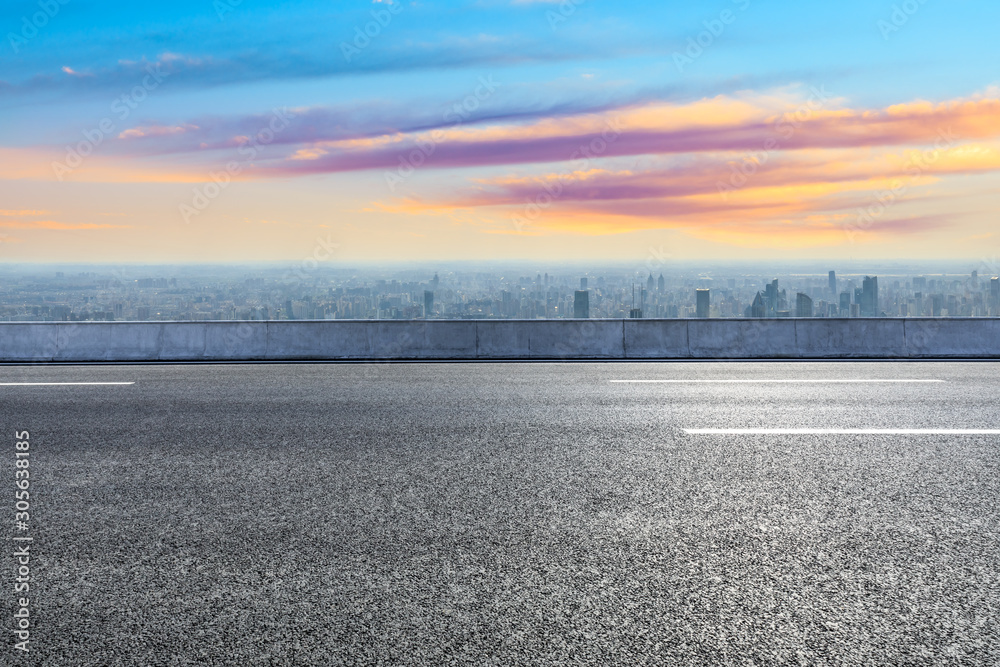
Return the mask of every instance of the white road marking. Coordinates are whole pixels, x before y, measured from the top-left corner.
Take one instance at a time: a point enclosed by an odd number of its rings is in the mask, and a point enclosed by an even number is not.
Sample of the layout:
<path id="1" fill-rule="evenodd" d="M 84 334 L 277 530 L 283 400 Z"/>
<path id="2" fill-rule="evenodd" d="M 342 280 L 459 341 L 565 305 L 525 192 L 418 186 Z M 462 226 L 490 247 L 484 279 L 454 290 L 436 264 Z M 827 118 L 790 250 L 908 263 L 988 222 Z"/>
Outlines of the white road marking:
<path id="1" fill-rule="evenodd" d="M 611 380 L 610 383 L 674 383 L 678 384 L 701 383 L 711 384 L 720 383 L 743 383 L 747 384 L 768 383 L 794 383 L 827 384 L 868 383 L 944 383 L 948 381 L 937 379 L 738 379 L 704 380 L 658 379 L 656 380 Z"/>
<path id="2" fill-rule="evenodd" d="M 110 385 L 132 385 L 136 382 L 0 382 L 0 386 L 79 386 Z"/>
<path id="3" fill-rule="evenodd" d="M 692 435 L 1000 435 L 1000 429 L 811 429 L 807 428 L 775 429 L 751 428 L 753 429 L 684 429 L 687 434 Z"/>

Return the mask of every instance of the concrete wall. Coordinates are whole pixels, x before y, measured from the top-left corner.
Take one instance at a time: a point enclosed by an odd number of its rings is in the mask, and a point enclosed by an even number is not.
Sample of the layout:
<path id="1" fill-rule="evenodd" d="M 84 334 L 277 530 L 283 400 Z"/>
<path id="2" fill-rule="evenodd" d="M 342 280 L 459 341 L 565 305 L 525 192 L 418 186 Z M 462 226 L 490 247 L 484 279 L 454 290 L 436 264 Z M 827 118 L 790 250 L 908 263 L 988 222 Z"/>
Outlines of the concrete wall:
<path id="1" fill-rule="evenodd" d="M 818 319 L 460 321 L 144 322 L 88 323 L 0 323 L 0 362 L 324 360 L 445 359 L 653 359 L 936 358 L 1000 358 L 1000 319 L 990 318 Z"/>

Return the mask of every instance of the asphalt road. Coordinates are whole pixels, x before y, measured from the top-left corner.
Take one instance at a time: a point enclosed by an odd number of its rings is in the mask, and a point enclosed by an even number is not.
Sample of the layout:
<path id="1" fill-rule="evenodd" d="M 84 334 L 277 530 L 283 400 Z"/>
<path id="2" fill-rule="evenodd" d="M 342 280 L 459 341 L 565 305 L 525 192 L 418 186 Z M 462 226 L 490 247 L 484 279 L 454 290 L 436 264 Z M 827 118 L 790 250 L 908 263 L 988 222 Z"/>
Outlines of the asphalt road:
<path id="1" fill-rule="evenodd" d="M 30 536 L 30 653 L 14 650 L 16 559 L 0 557 L 4 636 L 0 664 L 47 665 L 543 665 L 1000 664 L 1000 433 L 941 433 L 953 429 L 1000 429 L 1000 364 L 992 363 L 632 363 L 0 367 L 0 382 L 135 382 L 123 385 L 0 385 L 0 456 L 4 462 L 0 510 L 12 536 Z M 15 431 L 30 431 L 30 520 L 22 531 L 14 525 Z M 818 428 L 822 433 L 690 433 L 695 429 L 777 429 Z M 919 433 L 867 432 L 916 428 Z"/>

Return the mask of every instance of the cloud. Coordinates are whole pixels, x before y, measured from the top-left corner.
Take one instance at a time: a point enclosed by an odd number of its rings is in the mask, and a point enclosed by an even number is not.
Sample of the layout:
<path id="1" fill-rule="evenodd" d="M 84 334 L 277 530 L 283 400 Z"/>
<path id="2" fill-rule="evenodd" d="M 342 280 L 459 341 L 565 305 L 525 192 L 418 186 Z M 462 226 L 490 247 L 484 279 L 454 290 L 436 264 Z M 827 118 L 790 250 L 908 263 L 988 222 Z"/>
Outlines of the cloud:
<path id="1" fill-rule="evenodd" d="M 650 229 L 677 229 L 695 237 L 717 241 L 728 238 L 737 245 L 791 247 L 849 242 L 856 234 L 880 237 L 922 233 L 953 224 L 959 215 L 912 215 L 906 204 L 923 205 L 949 194 L 926 189 L 948 176 L 1000 171 L 1000 144 L 989 142 L 1000 134 L 1000 127 L 987 121 L 997 113 L 998 103 L 992 99 L 973 99 L 934 104 L 919 102 L 881 110 L 821 109 L 802 115 L 772 114 L 762 121 L 757 105 L 707 103 L 679 108 L 638 108 L 621 112 L 621 135 L 591 157 L 559 161 L 563 168 L 531 176 L 513 175 L 475 179 L 463 187 L 449 187 L 441 195 L 399 200 L 388 209 L 400 214 L 450 214 L 472 212 L 492 225 L 491 233 L 545 233 L 614 234 Z M 497 129 L 510 147 L 585 146 L 599 116 L 566 123 Z M 643 162 L 667 162 L 666 166 L 644 169 L 612 167 L 622 161 L 610 159 L 618 142 L 628 142 L 630 134 L 642 139 Z M 476 137 L 480 146 L 494 146 L 501 140 L 472 128 L 448 140 L 467 144 Z M 479 165 L 493 153 L 469 151 Z M 859 222 L 858 213 L 875 207 L 883 209 Z M 752 127 L 753 143 L 734 142 Z M 683 140 L 663 145 L 656 142 L 666 134 Z M 781 139 L 764 151 L 766 137 Z M 627 147 L 614 156 L 633 155 Z M 892 192 L 887 207 L 879 202 Z M 883 145 L 896 149 L 880 154 Z"/>
<path id="2" fill-rule="evenodd" d="M 986 94 L 934 103 L 920 100 L 874 109 L 857 109 L 819 91 L 783 90 L 736 93 L 683 102 L 643 99 L 628 105 L 576 109 L 574 103 L 525 110 L 514 105 L 481 113 L 463 123 L 445 123 L 443 118 L 384 105 L 358 110 L 296 109 L 294 120 L 239 178 L 260 179 L 369 170 L 398 175 L 401 166 L 419 165 L 424 177 L 405 186 L 421 196 L 375 202 L 377 209 L 402 214 L 476 216 L 491 233 L 510 233 L 513 219 L 547 196 L 543 213 L 515 232 L 607 234 L 650 229 L 678 229 L 697 237 L 763 238 L 781 232 L 783 245 L 843 242 L 856 212 L 877 202 L 879 193 L 903 185 L 902 205 L 857 229 L 871 235 L 921 233 L 951 224 L 947 218 L 910 210 L 908 204 L 937 202 L 949 194 L 933 187 L 950 176 L 1000 171 L 1000 100 Z M 158 158 L 168 150 L 194 154 L 162 170 L 162 182 L 203 179 L 219 157 L 208 150 L 237 146 L 265 126 L 270 114 L 147 124 L 128 130 L 95 165 L 137 179 L 156 178 Z M 434 180 L 434 169 L 503 168 L 509 172 L 464 182 Z M 121 153 L 143 169 L 123 167 Z"/>
<path id="3" fill-rule="evenodd" d="M 261 175 L 281 176 L 396 168 L 417 151 L 425 154 L 420 161 L 425 169 L 537 164 L 590 162 L 590 158 L 605 158 L 698 153 L 755 153 L 817 149 L 852 149 L 905 145 L 922 146 L 1000 136 L 1000 99 L 962 100 L 934 105 L 921 102 L 878 110 L 863 110 L 820 108 L 779 113 L 761 103 L 767 100 L 742 99 L 722 96 L 684 106 L 658 103 L 553 119 L 545 118 L 528 123 L 464 126 L 382 136 L 386 141 L 347 145 L 321 144 L 324 154 L 311 160 L 289 160 L 263 169 Z"/>
<path id="4" fill-rule="evenodd" d="M 289 145 L 297 147 L 288 154 L 293 155 L 301 150 L 327 155 L 326 145 L 336 148 L 367 147 L 402 142 L 426 132 L 457 127 L 491 126 L 549 120 L 610 111 L 625 105 L 644 104 L 671 91 L 658 90 L 597 96 L 586 94 L 573 95 L 553 103 L 526 103 L 522 100 L 505 100 L 490 97 L 467 108 L 462 97 L 444 101 L 399 103 L 382 101 L 339 107 L 294 108 L 294 121 L 270 143 L 276 146 Z M 178 122 L 158 122 L 151 125 L 127 130 L 108 146 L 108 150 L 131 155 L 155 155 L 228 149 L 240 144 L 233 138 L 253 136 L 268 125 L 273 116 L 271 112 L 238 116 L 202 116 Z M 470 79 L 470 93 L 480 90 L 486 98 L 489 94 L 489 86 L 506 91 L 507 84 L 490 76 Z M 149 131 L 149 128 L 178 128 L 184 128 L 182 132 Z"/>
<path id="5" fill-rule="evenodd" d="M 33 210 L 0 210 L 0 217 L 28 217 L 49 215 L 49 211 Z"/>
<path id="6" fill-rule="evenodd" d="M 118 139 L 135 139 L 147 137 L 156 137 L 171 136 L 196 131 L 200 128 L 195 125 L 189 125 L 179 126 L 166 126 L 156 125 L 132 128 L 125 130 L 118 135 Z"/>
<path id="7" fill-rule="evenodd" d="M 255 48 L 239 53 L 211 55 L 181 54 L 165 52 L 153 59 L 121 60 L 111 66 L 88 68 L 84 75 L 75 66 L 63 65 L 57 74 L 51 70 L 36 72 L 19 81 L 0 80 L 0 106 L 13 106 L 66 95 L 95 97 L 109 94 L 121 96 L 142 83 L 151 67 L 170 77 L 170 90 L 195 89 L 269 81 L 285 81 L 449 69 L 498 68 L 535 63 L 551 63 L 606 57 L 625 57 L 663 48 L 607 40 L 597 43 L 582 39 L 553 45 L 549 40 L 518 34 L 504 36 L 480 34 L 473 36 L 440 36 L 432 41 L 408 39 L 401 43 L 377 39 L 358 56 L 348 60 L 341 51 L 340 40 L 330 42 L 314 53 L 292 52 L 284 48 Z"/>
<path id="8" fill-rule="evenodd" d="M 85 223 L 75 224 L 46 220 L 44 221 L 16 221 L 8 222 L 0 221 L 0 227 L 4 228 L 30 230 L 55 230 L 68 231 L 91 230 L 118 229 L 126 229 L 132 227 L 129 225 L 116 225 Z"/>

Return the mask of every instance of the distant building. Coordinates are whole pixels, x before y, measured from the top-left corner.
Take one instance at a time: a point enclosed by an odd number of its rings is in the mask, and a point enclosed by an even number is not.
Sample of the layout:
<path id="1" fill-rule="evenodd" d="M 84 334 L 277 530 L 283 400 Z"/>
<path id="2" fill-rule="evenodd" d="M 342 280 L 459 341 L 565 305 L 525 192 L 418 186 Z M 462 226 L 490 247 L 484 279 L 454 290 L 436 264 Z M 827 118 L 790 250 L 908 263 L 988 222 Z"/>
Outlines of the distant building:
<path id="1" fill-rule="evenodd" d="M 861 298 L 861 313 L 862 317 L 878 317 L 879 313 L 878 284 L 878 278 L 865 276 L 863 283 Z"/>
<path id="2" fill-rule="evenodd" d="M 766 316 L 771 317 L 777 316 L 778 311 L 787 308 L 785 294 L 783 290 L 779 290 L 778 280 L 774 279 L 771 283 L 765 286 L 764 296 L 764 300 L 767 311 Z"/>
<path id="3" fill-rule="evenodd" d="M 424 318 L 430 318 L 433 316 L 434 304 L 434 291 L 424 290 Z"/>
<path id="4" fill-rule="evenodd" d="M 696 318 L 706 319 L 710 317 L 710 289 L 696 289 Z"/>
<path id="5" fill-rule="evenodd" d="M 843 292 L 840 294 L 839 305 L 840 317 L 846 317 L 850 315 L 851 299 L 851 292 Z"/>
<path id="6" fill-rule="evenodd" d="M 581 319 L 586 319 L 590 317 L 589 310 L 589 291 L 585 290 L 579 290 L 574 293 L 574 318 Z"/>
<path id="7" fill-rule="evenodd" d="M 829 273 L 829 289 L 830 293 L 835 295 L 838 293 L 837 284 L 836 272 L 831 270 Z"/>
<path id="8" fill-rule="evenodd" d="M 641 308 L 632 308 L 629 313 L 629 319 L 643 319 L 643 312 Z"/>
<path id="9" fill-rule="evenodd" d="M 944 294 L 934 294 L 930 296 L 931 302 L 931 313 L 933 317 L 941 317 L 944 306 Z"/>
<path id="10" fill-rule="evenodd" d="M 796 303 L 796 317 L 801 318 L 809 318 L 813 317 L 813 300 L 806 294 L 800 292 L 797 294 Z"/>
<path id="11" fill-rule="evenodd" d="M 663 277 L 662 272 L 658 279 L 657 287 L 659 292 L 664 292 L 666 287 L 664 275 Z"/>
<path id="12" fill-rule="evenodd" d="M 652 293 L 655 288 L 655 283 L 653 275 L 652 276 L 651 272 L 648 278 L 646 288 L 648 292 Z"/>
<path id="13" fill-rule="evenodd" d="M 993 315 L 1000 315 L 1000 296 L 1000 277 L 992 277 L 990 285 L 990 298 L 994 311 Z"/>
<path id="14" fill-rule="evenodd" d="M 748 309 L 748 316 L 752 318 L 764 318 L 767 314 L 763 296 L 761 292 L 758 291 L 753 301 Z"/>

